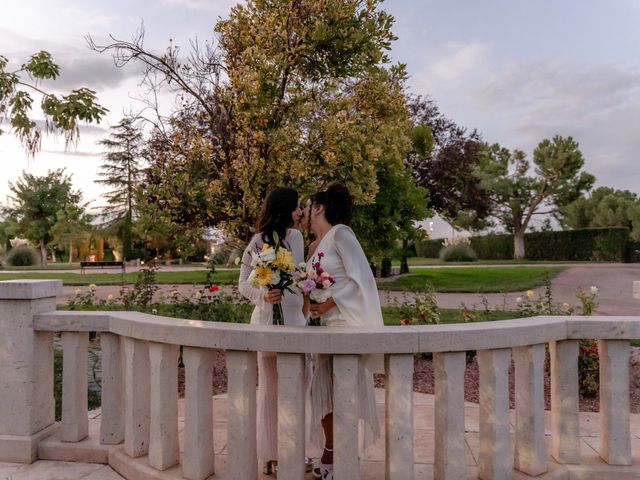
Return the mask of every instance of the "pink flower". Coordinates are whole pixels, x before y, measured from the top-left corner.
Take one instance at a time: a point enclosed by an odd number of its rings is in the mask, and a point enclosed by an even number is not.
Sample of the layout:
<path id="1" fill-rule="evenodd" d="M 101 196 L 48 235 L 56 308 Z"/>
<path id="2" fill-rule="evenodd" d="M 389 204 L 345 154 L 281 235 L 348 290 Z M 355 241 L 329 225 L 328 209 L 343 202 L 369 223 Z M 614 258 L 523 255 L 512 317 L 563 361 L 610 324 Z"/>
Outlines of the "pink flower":
<path id="1" fill-rule="evenodd" d="M 319 252 L 318 255 L 319 258 L 322 258 L 326 255 L 322 252 Z"/>
<path id="2" fill-rule="evenodd" d="M 402 319 L 401 322 L 402 325 L 410 325 L 410 320 L 408 319 Z"/>
<path id="3" fill-rule="evenodd" d="M 214 285 L 209 286 L 208 290 L 210 293 L 214 293 L 218 291 L 219 291 L 220 287 L 218 285 L 212 284 Z"/>

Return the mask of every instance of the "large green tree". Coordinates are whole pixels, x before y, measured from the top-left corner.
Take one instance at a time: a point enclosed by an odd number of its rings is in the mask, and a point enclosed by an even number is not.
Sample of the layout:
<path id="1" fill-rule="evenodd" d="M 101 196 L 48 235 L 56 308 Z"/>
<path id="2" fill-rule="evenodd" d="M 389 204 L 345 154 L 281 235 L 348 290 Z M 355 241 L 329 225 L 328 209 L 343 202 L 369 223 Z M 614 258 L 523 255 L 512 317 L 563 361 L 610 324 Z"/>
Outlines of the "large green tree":
<path id="1" fill-rule="evenodd" d="M 124 118 L 116 125 L 112 127 L 112 132 L 109 137 L 97 142 L 108 151 L 104 154 L 104 162 L 100 167 L 98 183 L 108 187 L 109 191 L 103 195 L 107 202 L 107 208 L 104 215 L 107 225 L 118 232 L 122 242 L 122 255 L 124 260 L 130 260 L 132 248 L 132 223 L 136 208 L 136 192 L 140 184 L 142 169 L 142 159 L 143 133 L 135 126 L 133 118 Z"/>
<path id="2" fill-rule="evenodd" d="M 291 185 L 305 193 L 321 188 L 332 180 L 342 180 L 349 186 L 359 204 L 373 204 L 379 191 L 376 174 L 381 166 L 402 171 L 405 153 L 409 146 L 409 128 L 404 91 L 404 66 L 391 64 L 386 52 L 395 38 L 391 30 L 393 18 L 382 10 L 378 0 L 328 0 L 320 2 L 309 0 L 251 0 L 232 8 L 228 19 L 218 21 L 215 27 L 217 38 L 216 48 L 195 49 L 189 57 L 181 56 L 173 45 L 163 55 L 144 50 L 141 36 L 134 42 L 118 42 L 105 46 L 92 45 L 96 50 L 113 52 L 119 65 L 134 61 L 144 63 L 147 82 L 161 77 L 165 83 L 154 83 L 152 87 L 157 89 L 167 85 L 182 97 L 181 107 L 169 126 L 158 123 L 157 134 L 162 138 L 166 154 L 160 154 L 150 168 L 154 176 L 148 179 L 158 193 L 157 201 L 149 197 L 155 219 L 175 218 L 161 192 L 180 190 L 184 177 L 175 173 L 194 172 L 189 162 L 200 163 L 204 157 L 207 162 L 194 184 L 204 186 L 199 194 L 188 194 L 200 205 L 198 198 L 207 197 L 208 206 L 197 213 L 208 222 L 246 239 L 251 232 L 262 200 L 270 189 L 278 185 Z"/>
<path id="3" fill-rule="evenodd" d="M 490 196 L 492 204 L 492 215 L 506 230 L 514 234 L 514 258 L 521 259 L 525 258 L 524 235 L 534 215 L 555 214 L 559 208 L 579 198 L 581 194 L 591 188 L 595 180 L 592 175 L 581 170 L 584 164 L 584 160 L 578 144 L 572 137 L 556 136 L 552 139 L 543 139 L 533 151 L 533 172 L 524 152 L 518 150 L 510 151 L 497 144 L 485 145 L 479 165 L 475 168 L 474 173 L 480 180 L 480 185 Z"/>
<path id="4" fill-rule="evenodd" d="M 18 68 L 9 70 L 9 60 L 0 54 L 0 117 L 6 117 L 13 132 L 22 143 L 27 153 L 32 156 L 40 150 L 43 128 L 33 119 L 32 110 L 34 102 L 34 95 L 40 99 L 39 106 L 44 116 L 46 132 L 64 133 L 67 146 L 78 138 L 78 126 L 80 122 L 100 122 L 108 110 L 99 105 L 94 91 L 84 87 L 76 89 L 65 95 L 59 95 L 43 90 L 39 82 L 45 80 L 54 80 L 60 75 L 60 68 L 54 61 L 50 53 L 46 51 L 40 51 L 30 56 L 28 60 Z M 0 128 L 0 135 L 6 133 Z"/>
<path id="5" fill-rule="evenodd" d="M 42 265 L 47 265 L 47 248 L 51 243 L 54 237 L 54 227 L 58 221 L 60 212 L 72 207 L 79 208 L 81 204 L 82 194 L 80 190 L 73 190 L 71 176 L 66 174 L 64 168 L 48 172 L 45 176 L 36 176 L 25 172 L 15 183 L 8 183 L 11 193 L 9 197 L 9 205 L 4 208 L 4 212 L 8 217 L 11 227 L 12 234 L 26 238 L 33 244 L 39 247 Z"/>
<path id="6" fill-rule="evenodd" d="M 73 263 L 74 259 L 74 247 L 80 249 L 81 244 L 91 235 L 91 223 L 92 217 L 85 212 L 86 205 L 81 205 L 70 203 L 56 213 L 56 221 L 51 230 L 52 241 L 51 243 L 68 250 L 69 254 L 68 259 L 69 264 Z"/>
<path id="7" fill-rule="evenodd" d="M 559 209 L 557 217 L 561 224 L 566 228 L 579 228 L 624 226 L 630 229 L 632 238 L 640 241 L 640 201 L 635 193 L 628 190 L 618 190 L 608 187 L 599 187 L 590 192 L 589 196 L 582 196 L 565 206 Z"/>

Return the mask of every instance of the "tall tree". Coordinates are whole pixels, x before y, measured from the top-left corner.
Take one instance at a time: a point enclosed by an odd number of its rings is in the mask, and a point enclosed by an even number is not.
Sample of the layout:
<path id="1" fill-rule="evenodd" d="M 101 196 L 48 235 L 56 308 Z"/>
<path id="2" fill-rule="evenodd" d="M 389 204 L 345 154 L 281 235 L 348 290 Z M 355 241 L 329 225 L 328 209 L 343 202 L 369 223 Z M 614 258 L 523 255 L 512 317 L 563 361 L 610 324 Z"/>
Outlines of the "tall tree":
<path id="1" fill-rule="evenodd" d="M 590 192 L 589 196 L 582 196 L 565 206 L 559 209 L 557 216 L 562 226 L 566 228 L 579 228 L 624 226 L 630 229 L 632 238 L 640 240 L 640 201 L 635 193 L 628 190 L 616 190 L 610 187 L 599 187 Z"/>
<path id="2" fill-rule="evenodd" d="M 60 75 L 60 67 L 54 62 L 50 52 L 41 51 L 30 56 L 29 60 L 16 70 L 8 70 L 9 60 L 0 54 L 0 115 L 7 117 L 14 133 L 21 142 L 28 155 L 32 156 L 40 150 L 43 128 L 30 116 L 34 100 L 32 93 L 40 97 L 40 107 L 43 113 L 47 132 L 64 133 L 67 147 L 78 138 L 78 124 L 83 121 L 88 123 L 95 122 L 99 123 L 108 110 L 98 104 L 95 92 L 87 88 L 74 89 L 67 95 L 58 96 L 42 89 L 38 82 L 42 80 L 54 80 Z M 0 136 L 6 133 L 0 128 Z"/>
<path id="3" fill-rule="evenodd" d="M 42 265 L 47 265 L 47 248 L 53 239 L 53 231 L 58 219 L 59 212 L 71 207 L 79 208 L 82 196 L 81 190 L 73 190 L 70 175 L 66 175 L 64 168 L 48 172 L 46 176 L 35 176 L 26 172 L 14 183 L 9 183 L 9 188 L 12 193 L 9 197 L 10 203 L 4 210 L 12 226 L 12 233 L 26 238 L 35 245 L 39 246 Z"/>
<path id="4" fill-rule="evenodd" d="M 95 182 L 105 185 L 111 189 L 103 196 L 107 199 L 108 209 L 106 214 L 107 224 L 118 231 L 121 235 L 123 248 L 122 255 L 124 260 L 130 260 L 132 248 L 132 226 L 136 205 L 136 190 L 140 184 L 142 163 L 141 153 L 143 141 L 143 134 L 134 124 L 132 118 L 124 118 L 116 125 L 112 127 L 113 131 L 108 138 L 97 142 L 107 149 L 103 163 L 98 174 L 101 178 Z"/>
<path id="5" fill-rule="evenodd" d="M 376 174 L 378 164 L 401 168 L 408 143 L 407 113 L 404 96 L 405 71 L 402 65 L 392 66 L 386 52 L 395 38 L 391 31 L 392 17 L 379 8 L 380 0 L 330 0 L 319 2 L 308 0 L 250 0 L 232 8 L 228 19 L 218 21 L 215 27 L 218 40 L 217 48 L 194 49 L 186 61 L 174 45 L 163 55 L 145 51 L 140 35 L 134 42 L 117 42 L 103 47 L 92 44 L 97 51 L 113 51 L 119 64 L 137 60 L 146 66 L 147 80 L 162 78 L 165 84 L 154 83 L 152 88 L 175 87 L 182 100 L 177 120 L 187 119 L 197 134 L 186 140 L 182 130 L 167 128 L 158 121 L 158 134 L 164 136 L 171 153 L 158 158 L 155 181 L 160 189 L 176 190 L 167 172 L 193 170 L 185 163 L 206 154 L 208 164 L 201 176 L 206 184 L 206 197 L 215 210 L 210 218 L 211 224 L 246 239 L 252 231 L 262 198 L 276 185 L 291 185 L 305 192 L 321 188 L 330 180 L 345 180 L 360 204 L 373 203 L 379 190 Z M 198 151 L 196 156 L 174 149 L 177 144 Z M 158 203 L 158 211 L 167 207 Z"/>
<path id="6" fill-rule="evenodd" d="M 430 206 L 433 210 L 450 223 L 465 228 L 482 228 L 486 226 L 491 204 L 488 192 L 481 187 L 479 178 L 471 173 L 479 163 L 482 144 L 479 134 L 474 130 L 470 132 L 442 114 L 433 100 L 427 97 L 408 95 L 407 100 L 411 120 L 414 126 L 412 134 L 415 146 L 409 153 L 407 159 L 418 185 L 428 190 Z"/>
<path id="7" fill-rule="evenodd" d="M 492 203 L 492 215 L 508 231 L 514 233 L 514 259 L 525 259 L 524 235 L 533 215 L 556 214 L 559 208 L 575 200 L 584 192 L 591 188 L 595 180 L 592 175 L 581 170 L 585 163 L 578 145 L 571 137 L 562 137 L 557 135 L 552 139 L 543 139 L 533 151 L 533 162 L 535 167 L 533 172 L 524 152 L 517 150 L 512 152 L 498 144 L 485 145 L 480 163 L 473 173 L 481 180 L 481 187 L 489 192 Z"/>
<path id="8" fill-rule="evenodd" d="M 68 204 L 56 214 L 57 219 L 51 230 L 52 239 L 52 243 L 64 248 L 68 248 L 69 252 L 68 263 L 72 264 L 74 259 L 73 255 L 74 247 L 79 247 L 91 233 L 91 216 L 86 213 L 86 205 Z"/>

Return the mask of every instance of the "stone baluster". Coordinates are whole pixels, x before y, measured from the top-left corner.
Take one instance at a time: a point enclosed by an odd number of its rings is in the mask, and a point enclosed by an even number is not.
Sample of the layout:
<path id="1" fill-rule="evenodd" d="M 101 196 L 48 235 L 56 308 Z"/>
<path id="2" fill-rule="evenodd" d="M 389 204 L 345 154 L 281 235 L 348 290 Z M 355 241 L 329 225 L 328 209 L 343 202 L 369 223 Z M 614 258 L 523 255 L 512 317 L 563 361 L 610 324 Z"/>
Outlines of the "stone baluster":
<path id="1" fill-rule="evenodd" d="M 116 445 L 122 443 L 124 439 L 124 389 L 123 358 L 124 354 L 120 336 L 102 331 L 100 335 L 100 341 L 102 353 L 102 383 L 100 442 L 107 445 Z"/>
<path id="2" fill-rule="evenodd" d="M 509 409 L 509 371 L 511 360 L 511 349 L 478 350 L 479 378 L 479 451 L 478 467 L 479 478 L 483 480 L 507 480 L 513 477 L 513 459 L 510 446 L 509 428 L 510 424 Z"/>
<path id="3" fill-rule="evenodd" d="M 256 425 L 256 377 L 257 373 L 256 358 L 256 352 L 230 350 L 226 352 L 228 375 L 228 395 L 229 399 L 228 418 L 228 478 L 243 480 L 256 480 L 258 475 Z"/>
<path id="4" fill-rule="evenodd" d="M 305 452 L 305 354 L 296 354 L 278 353 L 277 358 L 278 384 L 278 478 L 282 480 L 299 480 L 305 477 L 305 466 L 304 462 Z"/>
<path id="5" fill-rule="evenodd" d="M 62 419 L 60 433 L 60 440 L 64 442 L 78 442 L 88 436 L 88 332 L 62 332 L 61 339 L 63 351 Z"/>
<path id="6" fill-rule="evenodd" d="M 149 465 L 158 470 L 165 470 L 179 463 L 178 420 L 178 373 L 179 345 L 159 343 L 149 343 L 150 369 L 150 426 Z"/>
<path id="7" fill-rule="evenodd" d="M 334 446 L 334 475 L 336 479 L 360 480 L 358 429 L 358 379 L 359 359 L 358 355 L 333 355 L 333 396 L 334 410 L 333 414 Z"/>
<path id="8" fill-rule="evenodd" d="M 608 463 L 612 465 L 632 465 L 630 438 L 629 367 L 630 345 L 629 340 L 599 340 L 598 345 L 600 365 L 600 455 Z"/>
<path id="9" fill-rule="evenodd" d="M 203 480 L 214 474 L 214 450 L 213 407 L 212 403 L 213 389 L 212 385 L 213 373 L 214 351 L 209 349 L 183 347 L 183 361 L 185 365 L 185 415 L 184 438 L 184 453 L 182 465 L 183 477 L 190 480 Z"/>
<path id="10" fill-rule="evenodd" d="M 19 281 L 0 281 L 0 351 L 4 360 L 0 363 L 0 461 L 9 462 L 32 463 L 37 457 L 37 450 L 39 441 L 55 432 L 58 427 L 55 423 L 55 407 L 53 393 L 53 333 L 33 331 L 33 317 L 37 314 L 56 311 L 56 295 L 60 294 L 62 289 L 62 281 L 40 280 L 21 280 Z"/>
<path id="11" fill-rule="evenodd" d="M 434 353 L 435 400 L 434 407 L 435 426 L 434 467 L 434 479 L 437 480 L 465 478 L 466 474 L 465 456 L 464 419 L 464 374 L 466 361 L 465 352 L 446 352 L 444 353 Z"/>
<path id="12" fill-rule="evenodd" d="M 544 416 L 544 361 L 545 351 L 544 344 L 513 348 L 513 353 L 515 365 L 516 427 L 515 444 L 515 457 L 514 464 L 515 468 L 531 476 L 537 476 L 547 471 L 547 455 L 544 435 L 545 431 Z"/>
<path id="13" fill-rule="evenodd" d="M 124 341 L 125 363 L 125 432 L 124 452 L 131 457 L 136 458 L 147 454 L 149 450 L 150 420 L 150 370 L 148 342 L 125 337 Z"/>
<path id="14" fill-rule="evenodd" d="M 578 340 L 565 340 L 549 343 L 551 374 L 551 454 L 558 463 L 575 464 L 580 463 L 579 416 L 579 386 L 578 363 Z"/>
<path id="15" fill-rule="evenodd" d="M 413 404 L 413 384 L 414 358 L 413 354 L 401 354 L 385 356 L 386 388 L 385 443 L 385 463 L 387 480 L 414 480 L 414 468 L 408 467 L 414 464 Z"/>

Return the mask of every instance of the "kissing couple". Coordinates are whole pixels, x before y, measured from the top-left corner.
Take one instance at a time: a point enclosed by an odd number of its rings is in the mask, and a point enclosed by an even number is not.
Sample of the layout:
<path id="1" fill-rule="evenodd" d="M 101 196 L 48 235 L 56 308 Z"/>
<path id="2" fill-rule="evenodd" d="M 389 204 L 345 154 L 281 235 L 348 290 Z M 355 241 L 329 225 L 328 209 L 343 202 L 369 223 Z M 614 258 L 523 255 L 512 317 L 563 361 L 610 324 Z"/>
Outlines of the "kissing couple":
<path id="1" fill-rule="evenodd" d="M 274 305 L 280 305 L 285 326 L 307 326 L 310 318 L 320 318 L 320 326 L 333 327 L 346 326 L 364 329 L 381 327 L 383 322 L 377 286 L 365 254 L 350 225 L 353 208 L 353 197 L 342 183 L 332 183 L 325 190 L 312 194 L 303 206 L 297 191 L 289 188 L 275 188 L 264 200 L 255 233 L 243 255 L 239 284 L 239 292 L 255 305 L 251 320 L 251 325 L 272 325 Z M 252 271 L 252 252 L 278 246 L 291 252 L 295 265 L 306 264 L 307 272 L 318 266 L 321 260 L 322 270 L 330 273 L 331 281 L 330 296 L 326 296 L 321 303 L 314 303 L 301 292 L 284 294 L 282 290 L 265 288 L 249 281 Z M 308 427 L 310 441 L 323 449 L 319 465 L 313 469 L 314 477 L 323 480 L 333 480 L 333 368 L 332 355 L 317 354 L 309 362 L 308 392 L 311 408 L 310 421 Z M 277 469 L 277 371 L 276 352 L 258 352 L 257 441 L 258 460 L 265 474 L 275 474 Z M 373 443 L 380 435 L 375 403 L 373 372 L 382 371 L 382 359 L 377 356 L 362 356 L 358 374 L 358 400 L 359 415 L 363 429 L 363 447 Z M 313 239 L 305 253 L 305 243 L 300 229 L 308 230 Z M 313 467 L 307 458 L 308 469 Z"/>

